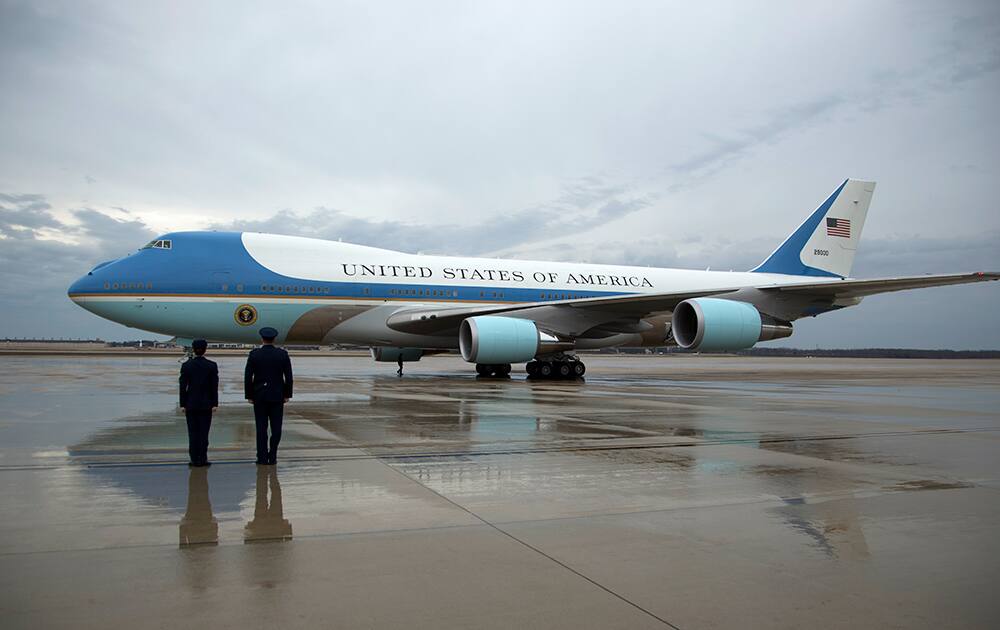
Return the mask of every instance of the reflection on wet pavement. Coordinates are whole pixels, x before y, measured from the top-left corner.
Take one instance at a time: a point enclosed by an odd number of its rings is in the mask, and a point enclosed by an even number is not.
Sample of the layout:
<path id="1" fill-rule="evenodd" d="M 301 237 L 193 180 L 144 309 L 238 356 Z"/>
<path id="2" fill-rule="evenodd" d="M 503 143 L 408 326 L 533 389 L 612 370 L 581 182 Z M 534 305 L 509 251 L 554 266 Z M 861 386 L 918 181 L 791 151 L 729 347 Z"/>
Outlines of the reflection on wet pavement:
<path id="1" fill-rule="evenodd" d="M 281 488 L 277 473 L 276 466 L 257 466 L 256 477 L 256 496 L 253 517 L 246 525 L 244 539 L 248 543 L 266 541 L 292 540 L 292 527 L 289 521 L 284 518 L 282 503 Z"/>
<path id="2" fill-rule="evenodd" d="M 186 467 L 186 426 L 173 401 L 173 359 L 12 358 L 0 377 L 0 486 L 3 498 L 0 554 L 26 581 L 0 576 L 0 598 L 14 625 L 72 625 L 74 606 L 52 608 L 45 595 L 30 590 L 33 570 L 68 576 L 96 562 L 114 576 L 102 588 L 70 579 L 54 590 L 71 599 L 112 601 L 150 571 L 178 579 L 153 585 L 177 605 L 196 595 L 232 612 L 231 600 L 262 615 L 260 602 L 225 591 L 224 583 L 283 594 L 275 602 L 298 601 L 299 614 L 355 625 L 438 625 L 441 607 L 481 622 L 481 611 L 492 611 L 491 622 L 452 624 L 509 627 L 554 614 L 554 626 L 736 626 L 750 615 L 769 627 L 876 625 L 974 627 L 1000 613 L 987 591 L 999 574 L 995 529 L 1000 523 L 1000 363 L 991 361 L 828 361 L 676 357 L 636 358 L 594 356 L 585 382 L 549 383 L 471 378 L 459 360 L 441 356 L 421 362 L 400 379 L 363 359 L 301 359 L 295 362 L 300 393 L 287 408 L 280 465 L 255 467 L 252 412 L 242 400 L 240 358 L 221 357 L 223 397 L 211 431 L 211 469 Z M 454 600 L 434 585 L 488 583 L 477 595 Z M 381 584 L 417 572 L 427 578 L 399 593 L 382 593 Z M 714 592 L 746 593 L 706 607 L 698 603 Z M 364 612 L 351 602 L 368 601 L 381 612 Z M 44 381 L 46 396 L 25 395 Z M 530 576 L 548 571 L 544 584 Z"/>
<path id="3" fill-rule="evenodd" d="M 203 467 L 192 467 L 189 472 L 187 506 L 179 527 L 180 533 L 180 546 L 207 544 L 217 544 L 219 540 L 218 533 L 218 523 L 213 515 L 209 492 L 207 469 Z"/>

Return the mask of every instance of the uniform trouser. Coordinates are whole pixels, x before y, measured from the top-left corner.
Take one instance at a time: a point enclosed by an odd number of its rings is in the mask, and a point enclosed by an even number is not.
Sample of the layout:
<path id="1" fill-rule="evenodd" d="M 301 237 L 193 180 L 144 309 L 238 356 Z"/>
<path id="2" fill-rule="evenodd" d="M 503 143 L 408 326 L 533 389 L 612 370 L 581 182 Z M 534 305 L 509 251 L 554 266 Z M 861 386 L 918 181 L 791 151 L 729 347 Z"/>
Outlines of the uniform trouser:
<path id="1" fill-rule="evenodd" d="M 191 462 L 195 464 L 202 464 L 207 462 L 208 438 L 212 417 L 212 409 L 186 409 L 186 416 L 189 439 L 189 453 Z"/>
<path id="2" fill-rule="evenodd" d="M 277 448 L 281 438 L 283 415 L 283 402 L 255 402 L 253 406 L 256 426 L 257 462 L 274 462 L 276 458 Z M 271 436 L 268 444 L 268 423 L 270 423 Z"/>

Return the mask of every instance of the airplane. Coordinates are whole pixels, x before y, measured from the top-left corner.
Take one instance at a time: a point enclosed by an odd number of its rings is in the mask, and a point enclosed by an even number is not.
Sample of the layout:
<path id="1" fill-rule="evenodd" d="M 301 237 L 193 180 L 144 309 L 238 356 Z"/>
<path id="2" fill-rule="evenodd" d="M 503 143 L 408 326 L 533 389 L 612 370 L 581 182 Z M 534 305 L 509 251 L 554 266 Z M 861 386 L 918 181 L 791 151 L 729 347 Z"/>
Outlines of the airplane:
<path id="1" fill-rule="evenodd" d="M 860 304 L 863 297 L 892 291 L 997 280 L 1000 273 L 984 272 L 853 280 L 849 277 L 876 183 L 847 178 L 764 262 L 746 272 L 675 269 L 421 255 L 313 238 L 249 232 L 192 231 L 163 234 L 127 257 L 100 263 L 68 288 L 68 298 L 95 315 L 135 328 L 176 337 L 186 347 L 194 337 L 220 342 L 255 342 L 261 327 L 275 327 L 283 344 L 352 344 L 369 346 L 374 361 L 416 361 L 428 354 L 459 351 L 481 376 L 507 376 L 513 364 L 524 363 L 529 378 L 580 378 L 587 370 L 576 351 L 601 348 L 678 346 L 694 351 L 737 351 L 792 334 L 794 320 Z"/>

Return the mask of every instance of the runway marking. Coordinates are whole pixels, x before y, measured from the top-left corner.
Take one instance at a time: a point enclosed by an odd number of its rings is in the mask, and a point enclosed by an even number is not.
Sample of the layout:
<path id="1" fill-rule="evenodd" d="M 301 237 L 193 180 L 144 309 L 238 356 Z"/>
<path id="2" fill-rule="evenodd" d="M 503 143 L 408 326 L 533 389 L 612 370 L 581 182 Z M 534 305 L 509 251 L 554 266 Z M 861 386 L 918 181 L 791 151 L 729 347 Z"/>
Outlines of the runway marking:
<path id="1" fill-rule="evenodd" d="M 497 532 L 554 563 L 650 617 L 675 630 L 681 630 L 678 626 L 672 623 L 583 573 L 514 535 L 475 512 L 400 470 L 387 463 L 383 462 L 388 469 L 412 482 L 417 484 L 446 502 L 466 513 Z"/>

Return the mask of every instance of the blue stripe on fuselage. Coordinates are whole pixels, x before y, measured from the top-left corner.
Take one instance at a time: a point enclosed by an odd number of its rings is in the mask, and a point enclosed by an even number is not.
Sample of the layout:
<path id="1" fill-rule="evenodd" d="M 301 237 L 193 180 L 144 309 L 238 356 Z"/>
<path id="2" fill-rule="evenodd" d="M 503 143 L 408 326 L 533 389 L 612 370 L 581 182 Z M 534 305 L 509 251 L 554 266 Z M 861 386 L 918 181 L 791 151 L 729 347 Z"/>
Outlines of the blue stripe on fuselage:
<path id="1" fill-rule="evenodd" d="M 185 295 L 241 298 L 246 299 L 278 297 L 331 298 L 355 298 L 361 300 L 393 300 L 423 302 L 429 301 L 517 303 L 634 294 L 630 291 L 587 291 L 529 289 L 506 286 L 461 286 L 405 283 L 328 282 L 299 279 L 275 273 L 254 260 L 246 249 L 239 232 L 179 232 L 156 237 L 172 241 L 171 249 L 144 249 L 94 269 L 70 287 L 69 294 L 106 295 Z"/>

